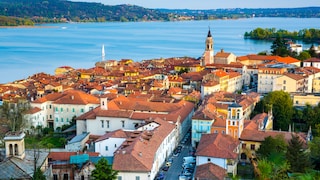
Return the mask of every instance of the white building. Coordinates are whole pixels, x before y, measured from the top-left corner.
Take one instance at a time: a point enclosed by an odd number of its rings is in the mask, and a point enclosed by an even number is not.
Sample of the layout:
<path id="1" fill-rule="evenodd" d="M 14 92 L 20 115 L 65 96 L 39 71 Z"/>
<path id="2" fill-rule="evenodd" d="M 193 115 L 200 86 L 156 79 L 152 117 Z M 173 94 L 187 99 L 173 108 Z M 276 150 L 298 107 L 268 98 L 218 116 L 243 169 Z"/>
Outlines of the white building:
<path id="1" fill-rule="evenodd" d="M 313 67 L 320 68 L 320 59 L 318 58 L 309 58 L 311 59 L 307 59 L 303 61 L 303 67 Z"/>
<path id="2" fill-rule="evenodd" d="M 97 152 L 101 154 L 102 156 L 113 157 L 115 152 L 123 143 L 128 137 L 129 139 L 129 133 L 126 132 L 121 129 L 120 129 L 118 130 L 117 130 L 107 133 L 99 138 L 95 141 L 95 152 Z M 138 132 L 139 134 L 141 133 L 139 132 Z"/>
<path id="3" fill-rule="evenodd" d="M 142 125 L 146 124 L 146 122 L 150 120 L 158 117 L 176 125 L 180 133 L 179 138 L 184 136 L 191 127 L 191 121 L 194 110 L 194 104 L 190 102 L 182 100 L 177 103 L 164 103 L 160 102 L 138 101 L 133 101 L 128 97 L 120 96 L 108 102 L 107 98 L 102 97 L 100 103 L 100 107 L 98 107 L 93 110 L 86 113 L 81 116 L 77 117 L 77 134 L 81 134 L 84 132 L 89 132 L 95 135 L 103 135 L 107 132 L 114 131 L 120 129 L 131 130 L 135 130 Z"/>
<path id="4" fill-rule="evenodd" d="M 62 93 L 56 93 L 50 94 L 31 102 L 31 107 L 36 107 L 41 109 L 41 112 L 39 114 L 39 120 L 42 121 L 45 126 L 53 127 L 55 129 L 71 122 L 73 118 L 81 115 L 97 107 L 100 103 L 98 98 L 89 94 L 87 94 L 82 91 L 73 90 L 69 90 Z"/>
<path id="5" fill-rule="evenodd" d="M 219 133 L 215 133 L 213 134 L 203 134 L 200 141 L 195 154 L 196 156 L 196 166 L 197 166 L 208 163 L 212 163 L 217 165 L 227 170 L 228 173 L 231 173 L 236 176 L 238 159 L 239 147 L 239 141 L 235 139 L 228 135 Z"/>
<path id="6" fill-rule="evenodd" d="M 118 149 L 114 154 L 113 169 L 119 171 L 118 175 L 118 179 L 131 179 L 150 180 L 154 179 L 163 164 L 176 146 L 177 142 L 176 135 L 177 137 L 178 131 L 173 124 L 158 118 L 153 121 L 159 125 L 152 130 L 148 130 L 140 131 L 140 134 L 132 134 Z"/>

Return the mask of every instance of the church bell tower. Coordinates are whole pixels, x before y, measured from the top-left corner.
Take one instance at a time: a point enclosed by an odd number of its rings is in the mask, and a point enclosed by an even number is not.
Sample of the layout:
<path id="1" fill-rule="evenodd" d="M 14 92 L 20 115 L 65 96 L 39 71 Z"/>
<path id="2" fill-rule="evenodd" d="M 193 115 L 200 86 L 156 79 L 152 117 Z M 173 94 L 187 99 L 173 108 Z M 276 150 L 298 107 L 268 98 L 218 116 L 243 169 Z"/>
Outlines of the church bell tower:
<path id="1" fill-rule="evenodd" d="M 208 31 L 207 37 L 205 43 L 205 50 L 202 60 L 202 64 L 200 65 L 204 66 L 209 64 L 213 64 L 214 62 L 214 57 L 213 42 L 214 44 L 210 29 Z"/>

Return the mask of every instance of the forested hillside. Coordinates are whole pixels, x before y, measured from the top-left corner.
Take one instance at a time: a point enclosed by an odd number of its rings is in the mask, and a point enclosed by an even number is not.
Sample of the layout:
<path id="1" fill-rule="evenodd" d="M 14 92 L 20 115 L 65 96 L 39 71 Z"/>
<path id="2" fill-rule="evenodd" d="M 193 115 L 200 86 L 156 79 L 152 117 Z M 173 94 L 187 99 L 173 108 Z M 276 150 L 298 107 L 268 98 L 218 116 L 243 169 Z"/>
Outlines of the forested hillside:
<path id="1" fill-rule="evenodd" d="M 239 8 L 229 9 L 210 9 L 210 7 L 206 10 L 173 9 L 149 9 L 133 5 L 123 5 L 111 6 L 98 3 L 78 2 L 74 2 L 66 0 L 0 0 L 0 25 L 12 26 L 17 25 L 29 25 L 33 23 L 43 23 L 66 22 L 94 22 L 117 21 L 121 22 L 134 21 L 165 21 L 188 20 L 195 20 L 226 19 L 231 19 L 255 17 L 277 17 L 320 18 L 320 7 L 288 8 L 275 8 L 243 9 Z"/>
<path id="2" fill-rule="evenodd" d="M 168 17 L 166 13 L 161 13 L 160 11 L 154 10 L 132 5 L 127 5 L 109 6 L 98 3 L 77 2 L 73 2 L 64 0 L 0 0 L 0 16 L 10 16 L 24 18 L 28 18 L 32 19 L 35 23 L 58 22 L 70 21 L 81 22 L 88 22 L 92 21 L 96 22 L 111 21 L 141 21 L 164 20 L 168 20 Z"/>

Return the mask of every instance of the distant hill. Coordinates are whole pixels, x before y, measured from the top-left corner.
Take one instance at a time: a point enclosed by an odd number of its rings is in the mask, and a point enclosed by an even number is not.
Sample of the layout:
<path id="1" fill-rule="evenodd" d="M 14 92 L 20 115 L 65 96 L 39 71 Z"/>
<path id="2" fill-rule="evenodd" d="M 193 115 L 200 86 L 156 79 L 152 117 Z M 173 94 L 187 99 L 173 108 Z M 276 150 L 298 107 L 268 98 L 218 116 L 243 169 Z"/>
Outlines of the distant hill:
<path id="1" fill-rule="evenodd" d="M 164 21 L 187 20 L 202 20 L 213 19 L 230 18 L 234 19 L 238 18 L 257 17 L 290 17 L 309 18 L 311 17 L 320 18 L 320 7 L 292 8 L 280 8 L 268 9 L 264 8 L 258 9 L 243 9 L 239 8 L 231 9 L 194 10 L 184 9 L 149 9 L 133 5 L 124 5 L 110 6 L 99 3 L 75 2 L 64 0 L 0 0 L 0 25 L 29 25 L 33 23 L 43 23 L 66 22 L 70 21 L 79 22 L 95 22 L 116 21 L 120 22 L 135 21 Z"/>
<path id="2" fill-rule="evenodd" d="M 285 17 L 308 18 L 320 18 L 320 7 L 303 7 L 299 8 L 261 8 L 251 9 L 243 8 L 221 9 L 200 10 L 180 9 L 157 9 L 164 13 L 177 14 L 187 16 L 193 16 L 195 20 L 210 19 L 232 18 L 233 19 L 237 18 L 260 17 Z"/>
<path id="3" fill-rule="evenodd" d="M 58 22 L 71 21 L 80 22 L 119 21 L 150 21 L 161 20 L 165 21 L 169 19 L 166 13 L 163 13 L 157 10 L 149 9 L 133 5 L 127 5 L 109 6 L 98 3 L 77 2 L 73 2 L 64 0 L 0 0 L 0 16 L 10 16 L 22 18 L 28 18 L 32 19 L 35 23 Z"/>

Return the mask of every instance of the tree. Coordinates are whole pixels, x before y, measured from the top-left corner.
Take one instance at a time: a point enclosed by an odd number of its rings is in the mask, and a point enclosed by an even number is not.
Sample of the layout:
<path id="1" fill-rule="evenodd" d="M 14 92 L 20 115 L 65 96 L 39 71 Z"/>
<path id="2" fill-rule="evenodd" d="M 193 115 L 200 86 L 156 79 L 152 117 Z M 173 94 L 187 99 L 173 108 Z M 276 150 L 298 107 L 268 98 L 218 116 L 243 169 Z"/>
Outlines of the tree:
<path id="1" fill-rule="evenodd" d="M 307 169 L 309 169 L 311 166 L 309 155 L 305 150 L 303 147 L 303 142 L 298 138 L 300 137 L 296 135 L 292 135 L 292 139 L 290 140 L 287 148 L 286 157 L 290 165 L 290 169 L 292 172 L 296 172 L 305 173 Z"/>
<path id="2" fill-rule="evenodd" d="M 308 143 L 308 144 L 310 151 L 310 155 L 311 161 L 314 166 L 314 167 L 316 170 L 320 170 L 320 137 L 314 137 L 311 142 Z"/>
<path id="3" fill-rule="evenodd" d="M 308 51 L 304 51 L 302 52 L 298 55 L 297 59 L 304 61 L 305 60 L 311 58 L 311 56 Z"/>
<path id="4" fill-rule="evenodd" d="M 265 159 L 261 159 L 257 161 L 257 167 L 259 170 L 259 179 L 265 180 L 266 179 L 270 178 L 273 172 L 273 164 L 269 161 L 264 158 Z"/>
<path id="5" fill-rule="evenodd" d="M 273 91 L 268 94 L 264 99 L 265 100 L 265 104 L 270 106 L 271 106 L 274 118 L 273 125 L 274 125 L 274 129 L 278 130 L 279 129 L 284 130 L 288 130 L 289 124 L 291 124 L 291 120 L 293 116 L 293 102 L 291 98 L 289 93 L 282 91 Z M 270 108 L 266 105 L 265 109 L 269 109 Z"/>
<path id="6" fill-rule="evenodd" d="M 36 180 L 46 180 L 46 177 L 41 170 L 39 166 L 34 173 L 33 178 L 31 179 Z"/>
<path id="7" fill-rule="evenodd" d="M 284 39 L 280 36 L 277 36 L 275 40 L 273 42 L 271 46 L 271 51 L 272 49 L 271 53 L 274 55 L 276 55 L 280 56 L 285 57 L 289 55 L 289 51 L 286 45 L 286 43 Z"/>
<path id="8" fill-rule="evenodd" d="M 275 153 L 284 154 L 285 151 L 287 147 L 287 145 L 283 136 L 279 135 L 274 138 L 270 136 L 266 137 L 262 143 L 261 143 L 260 147 L 257 152 L 257 155 L 259 159 L 267 158 L 268 159 L 271 155 Z"/>
<path id="9" fill-rule="evenodd" d="M 94 179 L 101 180 L 113 180 L 117 178 L 118 171 L 113 170 L 111 166 L 112 165 L 109 165 L 107 160 L 105 158 L 101 158 L 95 166 L 95 170 L 92 171 L 92 177 L 94 177 Z"/>
<path id="10" fill-rule="evenodd" d="M 23 129 L 26 124 L 26 121 L 24 117 L 25 112 L 30 108 L 28 104 L 23 102 L 24 101 L 19 101 L 16 103 L 12 103 L 4 102 L 2 106 L 1 107 L 1 114 L 3 114 L 3 116 L 7 121 L 10 126 L 12 132 L 13 131 L 19 131 Z"/>

